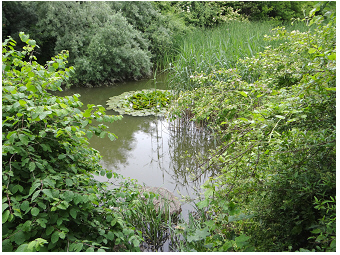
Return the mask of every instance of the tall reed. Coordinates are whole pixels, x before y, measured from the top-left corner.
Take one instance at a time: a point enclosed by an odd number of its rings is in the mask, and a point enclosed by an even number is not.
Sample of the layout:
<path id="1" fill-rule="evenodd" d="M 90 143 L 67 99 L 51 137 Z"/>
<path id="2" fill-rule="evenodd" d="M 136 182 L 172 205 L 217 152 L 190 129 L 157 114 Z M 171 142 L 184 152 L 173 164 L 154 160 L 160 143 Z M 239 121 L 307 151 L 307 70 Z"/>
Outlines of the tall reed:
<path id="1" fill-rule="evenodd" d="M 213 70 L 221 68 L 234 68 L 239 58 L 251 57 L 264 50 L 266 46 L 270 45 L 273 47 L 279 46 L 280 42 L 269 42 L 264 40 L 264 35 L 273 33 L 272 29 L 278 26 L 278 23 L 268 22 L 231 22 L 212 29 L 198 29 L 182 38 L 181 47 L 174 63 L 171 63 L 170 72 L 171 70 L 169 88 L 177 91 L 193 89 L 193 84 L 190 83 L 190 77 L 196 73 L 208 73 Z"/>

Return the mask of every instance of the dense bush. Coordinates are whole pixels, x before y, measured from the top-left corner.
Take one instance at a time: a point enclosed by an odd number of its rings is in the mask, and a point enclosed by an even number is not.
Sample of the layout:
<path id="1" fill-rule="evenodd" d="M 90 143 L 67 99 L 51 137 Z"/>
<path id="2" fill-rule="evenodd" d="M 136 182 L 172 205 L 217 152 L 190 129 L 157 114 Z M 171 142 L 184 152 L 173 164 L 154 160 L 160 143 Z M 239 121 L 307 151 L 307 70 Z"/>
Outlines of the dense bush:
<path id="1" fill-rule="evenodd" d="M 220 175 L 208 181 L 205 186 L 208 191 L 201 207 L 207 209 L 209 217 L 218 220 L 223 212 L 227 217 L 219 227 L 222 232 L 233 224 L 224 205 L 234 203 L 253 219 L 234 225 L 238 231 L 245 231 L 258 251 L 313 250 L 335 250 L 335 217 L 334 210 L 336 161 L 335 150 L 336 128 L 335 98 L 336 74 L 335 14 L 328 10 L 325 17 L 317 16 L 307 22 L 318 27 L 307 32 L 293 31 L 289 32 L 283 28 L 278 28 L 275 35 L 266 37 L 270 40 L 282 40 L 287 41 L 276 48 L 268 47 L 263 53 L 239 61 L 238 68 L 220 69 L 207 74 L 199 73 L 192 77 L 193 85 L 198 88 L 190 92 L 181 93 L 172 110 L 174 117 L 190 116 L 193 121 L 204 123 L 219 136 L 224 143 L 210 155 L 206 164 L 202 164 L 202 171 L 209 171 L 210 166 L 220 167 Z M 320 5 L 311 11 L 311 15 L 320 10 Z"/>
<path id="2" fill-rule="evenodd" d="M 37 12 L 40 18 L 37 27 L 37 31 L 40 35 L 39 38 L 46 38 L 55 43 L 54 51 L 58 52 L 67 48 L 70 52 L 70 64 L 75 66 L 76 72 L 72 79 L 74 83 L 87 84 L 100 84 L 106 81 L 111 82 L 116 80 L 129 79 L 137 79 L 150 74 L 151 70 L 150 52 L 148 50 L 149 44 L 139 31 L 132 27 L 124 17 L 121 12 L 116 12 L 110 8 L 109 4 L 105 2 L 98 2 L 94 3 L 86 2 L 82 3 L 78 2 L 43 2 L 37 4 Z"/>
<path id="3" fill-rule="evenodd" d="M 3 11 L 3 39 L 9 34 L 16 38 L 19 31 L 25 31 L 30 33 L 41 47 L 37 52 L 41 55 L 39 59 L 40 65 L 62 50 L 69 50 L 70 54 L 69 63 L 75 67 L 75 74 L 70 78 L 73 84 L 100 86 L 104 83 L 109 83 L 126 79 L 137 79 L 149 76 L 153 67 L 157 65 L 162 66 L 172 59 L 176 49 L 176 37 L 181 35 L 188 30 L 183 21 L 175 15 L 167 14 L 161 14 L 158 10 L 156 5 L 149 2 L 77 2 L 25 2 L 5 3 Z M 13 13 L 24 13 L 18 16 Z"/>
<path id="4" fill-rule="evenodd" d="M 239 13 L 246 16 L 251 20 L 274 20 L 289 21 L 293 18 L 304 18 L 312 8 L 314 3 L 310 1 L 227 1 L 224 5 L 230 6 L 235 9 L 239 10 Z"/>
<path id="5" fill-rule="evenodd" d="M 88 105 L 85 111 L 78 110 L 82 105 L 78 95 L 63 97 L 52 96 L 47 90 L 60 90 L 61 83 L 65 81 L 73 71 L 73 67 L 66 68 L 68 52 L 64 51 L 42 66 L 38 64 L 33 53 L 37 47 L 36 42 L 23 33 L 20 33 L 20 38 L 26 45 L 22 51 L 15 50 L 15 40 L 8 38 L 3 44 L 2 53 L 3 68 L 2 85 L 2 199 L 2 251 L 115 251 L 138 251 L 141 238 L 132 227 L 127 224 L 117 212 L 113 212 L 109 207 L 124 207 L 135 195 L 134 189 L 129 188 L 131 183 L 126 182 L 123 186 L 119 185 L 112 189 L 107 190 L 107 184 L 94 180 L 92 175 L 105 175 L 114 182 L 119 182 L 118 176 L 110 171 L 105 170 L 99 165 L 100 156 L 97 151 L 89 147 L 88 138 L 96 135 L 114 140 L 116 135 L 106 131 L 106 125 L 93 123 L 110 122 L 118 120 L 122 116 L 106 116 L 104 107 L 100 106 Z"/>

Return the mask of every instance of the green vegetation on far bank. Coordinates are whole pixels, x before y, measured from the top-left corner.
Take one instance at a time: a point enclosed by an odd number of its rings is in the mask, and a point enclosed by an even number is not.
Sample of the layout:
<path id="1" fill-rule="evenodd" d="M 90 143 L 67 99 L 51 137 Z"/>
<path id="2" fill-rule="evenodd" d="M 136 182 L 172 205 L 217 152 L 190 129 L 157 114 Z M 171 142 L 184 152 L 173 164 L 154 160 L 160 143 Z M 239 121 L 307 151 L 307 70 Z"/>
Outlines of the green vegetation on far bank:
<path id="1" fill-rule="evenodd" d="M 246 22 L 232 21 L 211 29 L 197 29 L 183 37 L 180 49 L 173 63 L 169 65 L 170 75 L 170 81 L 169 85 L 170 89 L 178 91 L 192 90 L 200 85 L 191 81 L 193 76 L 199 76 L 204 75 L 221 68 L 231 68 L 235 67 L 239 59 L 256 56 L 256 54 L 265 50 L 267 46 L 276 47 L 280 45 L 283 41 L 271 41 L 265 40 L 265 35 L 272 35 L 275 28 L 282 23 L 273 21 L 261 22 Z M 289 30 L 297 30 L 304 31 L 308 29 L 305 23 L 300 22 L 293 25 L 292 27 L 289 23 Z"/>
<path id="2" fill-rule="evenodd" d="M 69 65 L 74 66 L 75 71 L 67 85 L 90 86 L 95 86 L 111 84 L 118 81 L 144 78 L 150 76 L 152 71 L 161 69 L 167 66 L 176 59 L 182 36 L 199 28 L 212 28 L 230 21 L 257 20 L 256 16 L 261 16 L 261 20 L 289 21 L 291 17 L 303 18 L 302 8 L 308 10 L 311 6 L 310 2 L 282 2 L 276 3 L 270 2 L 264 3 L 256 2 L 248 3 L 242 1 L 234 7 L 235 3 L 226 1 L 162 1 L 156 2 L 137 1 L 2 1 L 2 26 L 3 30 L 2 41 L 11 35 L 22 46 L 18 37 L 19 32 L 24 32 L 36 40 L 39 46 L 36 50 L 39 55 L 38 62 L 43 64 L 62 50 L 70 51 Z M 249 9 L 250 5 L 254 8 Z"/>

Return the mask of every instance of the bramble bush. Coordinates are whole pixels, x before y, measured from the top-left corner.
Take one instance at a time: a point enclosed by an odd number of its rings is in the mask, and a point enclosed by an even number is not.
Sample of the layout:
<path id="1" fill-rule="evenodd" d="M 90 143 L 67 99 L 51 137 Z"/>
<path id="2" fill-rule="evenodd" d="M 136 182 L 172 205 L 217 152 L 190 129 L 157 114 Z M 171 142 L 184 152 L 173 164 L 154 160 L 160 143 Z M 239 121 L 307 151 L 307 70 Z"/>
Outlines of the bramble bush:
<path id="1" fill-rule="evenodd" d="M 314 16 L 321 6 L 317 5 L 310 13 L 310 18 L 305 20 L 311 28 L 309 32 L 287 31 L 284 27 L 276 29 L 276 34 L 266 38 L 270 40 L 284 40 L 282 44 L 276 48 L 267 47 L 265 51 L 253 57 L 240 60 L 236 68 L 215 70 L 207 74 L 199 73 L 193 76 L 192 80 L 197 89 L 186 92 L 181 92 L 178 99 L 171 108 L 173 118 L 189 116 L 193 121 L 203 123 L 213 131 L 224 144 L 215 150 L 201 166 L 201 172 L 209 171 L 212 166 L 220 168 L 220 174 L 206 182 L 205 189 L 212 191 L 207 193 L 203 201 L 211 201 L 201 206 L 213 219 L 217 219 L 224 206 L 218 205 L 233 203 L 246 214 L 254 216 L 250 219 L 240 222 L 225 224 L 218 227 L 222 232 L 231 226 L 250 237 L 249 242 L 255 246 L 257 251 L 313 250 L 322 251 L 335 249 L 334 207 L 328 210 L 315 209 L 315 201 L 335 201 L 336 173 L 335 138 L 336 73 L 335 15 L 329 10 L 322 16 Z M 198 178 L 201 173 L 195 173 Z"/>
<path id="2" fill-rule="evenodd" d="M 139 251 L 140 234 L 110 207 L 122 207 L 135 197 L 134 183 L 121 181 L 118 175 L 102 168 L 99 163 L 100 155 L 97 151 L 89 147 L 88 138 L 95 135 L 113 140 L 117 137 L 112 133 L 106 131 L 107 127 L 100 122 L 111 122 L 121 119 L 121 116 L 107 116 L 103 106 L 88 105 L 85 111 L 78 110 L 82 105 L 78 95 L 63 97 L 52 96 L 48 91 L 61 90 L 61 85 L 73 72 L 73 67 L 66 68 L 68 52 L 64 51 L 54 57 L 43 66 L 38 64 L 34 55 L 37 46 L 35 40 L 30 39 L 28 35 L 20 33 L 21 40 L 27 45 L 20 51 L 14 49 L 16 42 L 11 38 L 4 40 L 2 50 L 2 202 L 2 251 L 31 251 Z M 123 182 L 108 191 L 107 184 L 94 180 L 93 175 L 105 175 L 113 182 Z"/>

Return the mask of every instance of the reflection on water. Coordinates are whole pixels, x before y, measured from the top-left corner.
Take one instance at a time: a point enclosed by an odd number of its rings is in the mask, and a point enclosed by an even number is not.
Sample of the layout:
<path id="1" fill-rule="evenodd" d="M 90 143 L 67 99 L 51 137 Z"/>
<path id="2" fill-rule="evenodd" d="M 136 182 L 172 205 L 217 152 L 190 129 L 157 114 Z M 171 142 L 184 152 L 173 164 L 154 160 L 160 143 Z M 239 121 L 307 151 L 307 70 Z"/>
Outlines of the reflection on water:
<path id="1" fill-rule="evenodd" d="M 111 123 L 105 123 L 109 127 L 108 131 L 112 132 L 118 136 L 118 139 L 112 142 L 106 138 L 102 139 L 94 136 L 90 139 L 90 145 L 94 148 L 99 151 L 102 156 L 101 164 L 105 168 L 122 174 L 123 176 L 135 179 L 141 184 L 166 188 L 172 192 L 180 198 L 179 193 L 185 196 L 193 197 L 195 193 L 193 187 L 199 187 L 207 177 L 203 175 L 197 182 L 193 183 L 190 177 L 193 174 L 198 175 L 197 164 L 195 160 L 195 156 L 207 154 L 208 150 L 216 146 L 215 142 L 207 133 L 191 128 L 180 128 L 164 119 L 152 116 L 142 117 L 136 117 L 125 115 L 122 120 Z M 110 87 L 88 88 L 76 88 L 61 92 L 53 93 L 61 96 L 72 95 L 76 93 L 81 95 L 80 99 L 85 105 L 90 104 L 101 105 L 106 106 L 106 102 L 110 97 L 118 95 L 126 91 L 138 90 L 151 88 L 156 86 L 161 89 L 166 89 L 166 85 L 162 77 L 156 81 L 147 81 L 131 82 Z M 188 204 L 184 204 L 182 207 L 184 218 L 191 208 Z M 109 181 L 105 176 L 95 176 L 95 178 L 101 181 Z M 106 114 L 116 114 L 112 109 Z"/>

